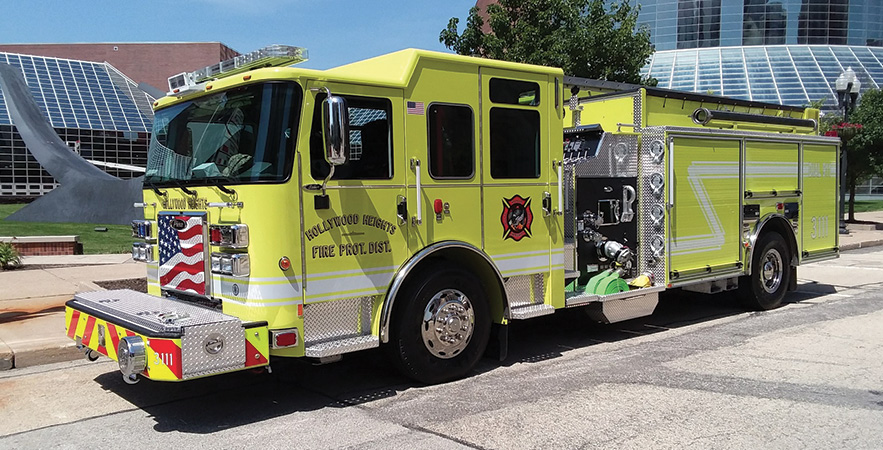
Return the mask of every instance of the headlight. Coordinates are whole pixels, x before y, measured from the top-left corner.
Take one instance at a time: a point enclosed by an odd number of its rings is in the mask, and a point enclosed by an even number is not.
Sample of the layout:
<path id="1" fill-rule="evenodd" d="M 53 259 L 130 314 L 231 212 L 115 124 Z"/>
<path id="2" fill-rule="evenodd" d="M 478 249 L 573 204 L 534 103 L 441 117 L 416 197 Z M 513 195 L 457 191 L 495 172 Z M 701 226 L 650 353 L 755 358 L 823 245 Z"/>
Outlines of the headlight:
<path id="1" fill-rule="evenodd" d="M 145 243 L 134 243 L 132 249 L 132 256 L 133 260 L 143 262 L 154 262 L 153 253 L 153 245 Z"/>
<path id="2" fill-rule="evenodd" d="M 211 256 L 211 264 L 212 272 L 225 275 L 230 275 L 240 277 L 247 277 L 250 273 L 250 261 L 247 254 L 235 254 L 213 253 Z"/>
<path id="3" fill-rule="evenodd" d="M 120 340 L 117 351 L 119 367 L 121 372 L 127 376 L 140 374 L 145 369 L 147 360 L 145 347 L 143 339 L 138 336 L 127 336 Z"/>
<path id="4" fill-rule="evenodd" d="M 138 238 L 149 240 L 153 240 L 153 236 L 152 232 L 153 226 L 153 222 L 149 220 L 132 220 L 132 236 Z"/>

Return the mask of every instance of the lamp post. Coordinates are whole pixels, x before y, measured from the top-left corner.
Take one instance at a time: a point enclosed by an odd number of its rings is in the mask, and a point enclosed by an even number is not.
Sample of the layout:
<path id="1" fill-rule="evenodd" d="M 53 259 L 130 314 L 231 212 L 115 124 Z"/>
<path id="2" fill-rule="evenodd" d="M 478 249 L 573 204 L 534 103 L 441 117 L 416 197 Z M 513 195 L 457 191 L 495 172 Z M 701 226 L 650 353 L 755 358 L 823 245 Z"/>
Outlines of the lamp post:
<path id="1" fill-rule="evenodd" d="M 855 107 L 861 85 L 861 82 L 857 78 L 851 66 L 839 75 L 835 82 L 835 87 L 838 94 L 838 99 L 839 105 L 843 110 L 844 123 L 848 123 L 848 118 L 849 114 Z M 847 158 L 846 146 L 848 139 L 840 138 L 844 141 L 841 150 L 841 163 L 840 204 L 839 234 L 848 234 L 846 227 L 845 206 L 846 202 Z"/>

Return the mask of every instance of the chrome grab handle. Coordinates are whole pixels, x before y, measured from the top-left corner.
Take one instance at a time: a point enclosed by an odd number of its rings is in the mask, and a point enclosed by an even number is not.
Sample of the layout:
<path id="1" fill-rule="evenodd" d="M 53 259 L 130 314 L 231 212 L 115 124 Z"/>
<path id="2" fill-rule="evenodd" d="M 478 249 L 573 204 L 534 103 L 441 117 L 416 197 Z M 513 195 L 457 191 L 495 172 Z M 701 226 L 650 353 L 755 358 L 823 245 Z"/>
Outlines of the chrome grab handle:
<path id="1" fill-rule="evenodd" d="M 557 197 L 558 195 L 558 209 L 557 214 L 559 215 L 563 214 L 564 208 L 564 200 L 563 195 L 564 191 L 563 168 L 563 162 L 558 162 L 557 172 L 558 178 Z"/>
<path id="2" fill-rule="evenodd" d="M 416 215 L 413 220 L 416 225 L 422 225 L 422 188 L 420 164 L 420 160 L 416 158 L 412 158 L 411 163 L 411 168 L 415 171 L 416 175 L 416 191 L 417 195 L 416 202 Z"/>

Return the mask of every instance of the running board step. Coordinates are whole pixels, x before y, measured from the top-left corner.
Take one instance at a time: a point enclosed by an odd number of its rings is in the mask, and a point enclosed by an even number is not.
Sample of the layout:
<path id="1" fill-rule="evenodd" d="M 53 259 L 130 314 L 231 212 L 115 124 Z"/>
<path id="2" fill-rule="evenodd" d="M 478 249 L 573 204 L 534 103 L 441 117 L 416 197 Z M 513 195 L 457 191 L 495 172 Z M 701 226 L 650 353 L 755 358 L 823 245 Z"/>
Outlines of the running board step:
<path id="1" fill-rule="evenodd" d="M 556 311 L 553 306 L 545 304 L 536 304 L 534 305 L 530 305 L 514 308 L 510 310 L 510 319 L 516 320 L 523 319 L 527 319 L 552 314 Z"/>
<path id="2" fill-rule="evenodd" d="M 305 347 L 305 356 L 309 357 L 322 358 L 357 351 L 379 347 L 380 342 L 378 336 L 369 335 L 332 340 L 326 340 L 314 343 L 306 342 Z"/>
<path id="3" fill-rule="evenodd" d="M 569 283 L 573 280 L 579 278 L 580 274 L 580 272 L 575 270 L 565 270 L 564 279 L 565 277 L 565 284 Z"/>

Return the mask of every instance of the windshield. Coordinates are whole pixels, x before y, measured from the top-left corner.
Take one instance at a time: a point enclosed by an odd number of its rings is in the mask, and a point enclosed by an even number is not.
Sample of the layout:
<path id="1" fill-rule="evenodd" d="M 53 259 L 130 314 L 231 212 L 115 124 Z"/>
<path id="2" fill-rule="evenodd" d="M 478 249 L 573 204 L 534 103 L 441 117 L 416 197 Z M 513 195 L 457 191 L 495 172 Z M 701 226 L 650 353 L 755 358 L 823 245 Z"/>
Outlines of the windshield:
<path id="1" fill-rule="evenodd" d="M 168 107 L 156 112 L 149 151 L 145 182 L 158 186 L 180 184 L 193 185 L 213 183 L 241 183 L 261 181 L 280 182 L 288 179 L 291 173 L 297 122 L 301 99 L 301 88 L 293 83 L 270 83 L 244 86 Z"/>

